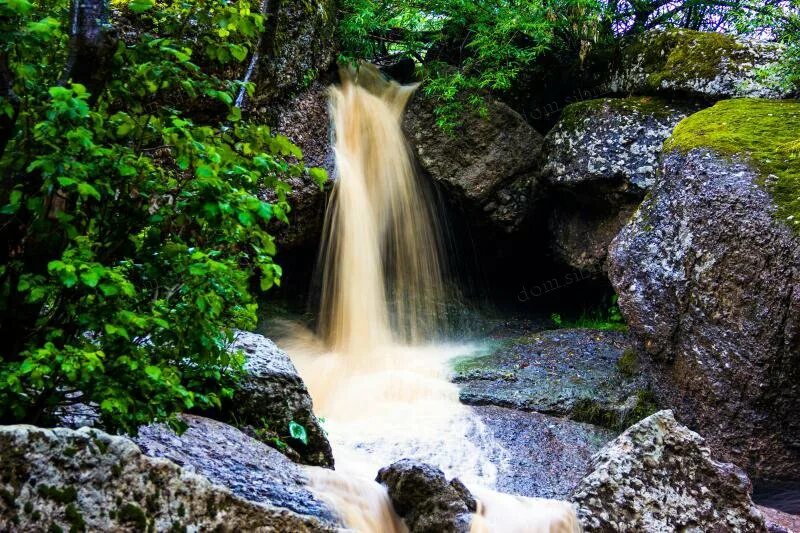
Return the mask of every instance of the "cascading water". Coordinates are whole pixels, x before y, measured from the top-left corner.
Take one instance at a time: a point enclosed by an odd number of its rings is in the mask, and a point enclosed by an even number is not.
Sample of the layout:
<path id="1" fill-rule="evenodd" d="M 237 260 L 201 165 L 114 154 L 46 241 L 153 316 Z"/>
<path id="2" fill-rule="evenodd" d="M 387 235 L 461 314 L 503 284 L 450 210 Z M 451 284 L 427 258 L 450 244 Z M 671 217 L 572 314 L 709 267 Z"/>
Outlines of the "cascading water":
<path id="1" fill-rule="evenodd" d="M 365 533 L 406 531 L 393 511 L 385 490 L 373 481 L 378 469 L 406 456 L 428 462 L 469 484 L 481 502 L 479 514 L 473 519 L 473 531 L 519 532 L 578 531 L 575 515 L 568 503 L 503 495 L 491 491 L 498 469 L 487 457 L 502 457 L 503 450 L 487 435 L 478 419 L 458 401 L 458 389 L 447 380 L 449 359 L 475 351 L 473 346 L 432 343 L 444 299 L 439 237 L 432 208 L 417 177 L 401 127 L 403 111 L 415 88 L 387 81 L 375 68 L 364 64 L 357 70 L 343 70 L 341 86 L 331 88 L 331 114 L 334 129 L 337 177 L 327 215 L 323 253 L 323 288 L 319 335 L 297 332 L 283 341 L 310 390 L 317 413 L 325 418 L 336 461 L 336 471 L 310 468 L 311 487 L 337 510 L 348 527 Z"/>

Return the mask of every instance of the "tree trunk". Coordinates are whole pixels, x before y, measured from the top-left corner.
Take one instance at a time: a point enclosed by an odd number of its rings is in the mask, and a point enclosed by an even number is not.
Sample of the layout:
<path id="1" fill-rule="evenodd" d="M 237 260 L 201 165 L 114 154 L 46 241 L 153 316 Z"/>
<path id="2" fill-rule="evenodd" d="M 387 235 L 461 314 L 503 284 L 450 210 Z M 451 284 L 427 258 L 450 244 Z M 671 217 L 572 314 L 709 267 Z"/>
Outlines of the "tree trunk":
<path id="1" fill-rule="evenodd" d="M 110 71 L 111 63 L 118 41 L 117 31 L 108 22 L 108 0 L 73 0 L 70 33 L 71 31 L 70 53 L 62 82 L 70 81 L 85 85 L 95 101 L 105 85 Z"/>

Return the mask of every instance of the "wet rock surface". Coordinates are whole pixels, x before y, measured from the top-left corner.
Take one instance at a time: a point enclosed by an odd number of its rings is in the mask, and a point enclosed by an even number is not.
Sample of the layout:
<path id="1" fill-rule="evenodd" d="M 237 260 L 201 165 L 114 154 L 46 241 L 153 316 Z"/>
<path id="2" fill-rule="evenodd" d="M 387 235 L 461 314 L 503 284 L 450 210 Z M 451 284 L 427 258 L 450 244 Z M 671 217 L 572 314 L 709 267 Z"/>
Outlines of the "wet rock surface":
<path id="1" fill-rule="evenodd" d="M 477 510 L 477 502 L 466 487 L 457 479 L 447 480 L 443 472 L 436 467 L 411 459 L 402 459 L 379 471 L 376 480 L 386 487 L 395 511 L 403 520 L 411 533 L 466 533 L 470 532 L 471 514 Z"/>
<path id="2" fill-rule="evenodd" d="M 435 105 L 418 95 L 410 105 L 403 125 L 423 171 L 445 192 L 449 200 L 473 215 L 488 220 L 493 228 L 508 232 L 516 230 L 525 220 L 537 187 L 536 179 L 542 142 L 542 136 L 526 123 L 523 117 L 504 104 L 493 100 L 487 102 L 489 115 L 485 118 L 467 114 L 463 124 L 453 135 L 444 131 L 436 124 Z"/>
<path id="3" fill-rule="evenodd" d="M 251 426 L 255 430 L 268 430 L 271 438 L 277 437 L 286 442 L 291 449 L 293 458 L 303 463 L 320 466 L 333 466 L 332 450 L 318 419 L 314 416 L 312 401 L 305 384 L 287 354 L 269 339 L 259 334 L 239 331 L 231 350 L 243 350 L 246 357 L 245 376 L 239 384 L 232 401 L 228 402 L 224 411 L 225 415 L 238 424 Z M 292 422 L 299 424 L 306 430 L 307 444 L 291 436 L 289 427 Z"/>
<path id="4" fill-rule="evenodd" d="M 0 530 L 20 532 L 59 531 L 183 531 L 187 530 L 246 531 L 285 531 L 312 532 L 335 531 L 332 523 L 260 502 L 248 501 L 233 494 L 226 488 L 214 485 L 205 478 L 164 459 L 148 457 L 130 440 L 87 428 L 76 431 L 62 428 L 50 430 L 27 426 L 1 426 L 0 435 Z M 230 454 L 227 448 L 208 452 L 217 455 Z"/>
<path id="5" fill-rule="evenodd" d="M 713 100 L 738 97 L 780 98 L 788 96 L 788 92 L 774 87 L 775 79 L 760 79 L 758 69 L 768 67 L 778 61 L 782 52 L 780 45 L 753 40 L 741 39 L 715 32 L 702 32 L 678 29 L 666 30 L 653 30 L 635 38 L 623 49 L 618 67 L 614 70 L 606 88 L 612 92 L 627 94 L 634 93 L 645 94 L 654 93 L 688 95 Z"/>
<path id="6" fill-rule="evenodd" d="M 684 155 L 676 151 L 665 156 L 662 176 L 629 224 L 624 227 L 609 249 L 610 278 L 619 296 L 619 306 L 642 349 L 642 360 L 653 377 L 655 391 L 662 404 L 674 409 L 679 421 L 702 432 L 719 458 L 736 463 L 758 478 L 800 477 L 800 386 L 800 242 L 790 229 L 774 218 L 774 203 L 759 174 L 746 165 L 697 148 Z"/>
<path id="7" fill-rule="evenodd" d="M 493 463 L 498 465 L 497 491 L 531 497 L 566 499 L 579 481 L 590 469 L 591 457 L 616 436 L 615 432 L 595 426 L 540 414 L 493 406 L 476 406 L 471 409 L 480 418 L 489 434 L 501 445 L 501 449 L 487 450 Z"/>
<path id="8" fill-rule="evenodd" d="M 236 495 L 247 500 L 285 508 L 302 515 L 309 515 L 331 524 L 337 523 L 333 512 L 307 489 L 307 477 L 301 467 L 292 462 L 279 452 L 250 437 L 233 427 L 223 423 L 197 416 L 185 415 L 181 418 L 189 427 L 180 437 L 164 425 L 156 424 L 141 428 L 135 440 L 146 455 L 167 459 L 189 471 L 194 472 L 207 478 L 213 483 L 227 488 Z"/>
<path id="9" fill-rule="evenodd" d="M 639 374 L 637 356 L 626 333 L 583 329 L 564 329 L 545 331 L 505 343 L 488 355 L 463 359 L 455 362 L 452 380 L 460 387 L 460 398 L 463 403 L 474 405 L 493 405 L 571 418 L 612 427 L 623 427 L 649 414 L 648 409 L 652 409 L 646 391 L 647 381 Z"/>
<path id="10" fill-rule="evenodd" d="M 717 462 L 712 457 L 702 437 L 676 422 L 671 411 L 660 411 L 628 429 L 593 458 L 594 471 L 583 479 L 575 490 L 571 499 L 576 504 L 578 515 L 586 531 L 751 531 L 766 531 L 764 519 L 750 499 L 751 484 L 746 475 L 735 465 Z"/>

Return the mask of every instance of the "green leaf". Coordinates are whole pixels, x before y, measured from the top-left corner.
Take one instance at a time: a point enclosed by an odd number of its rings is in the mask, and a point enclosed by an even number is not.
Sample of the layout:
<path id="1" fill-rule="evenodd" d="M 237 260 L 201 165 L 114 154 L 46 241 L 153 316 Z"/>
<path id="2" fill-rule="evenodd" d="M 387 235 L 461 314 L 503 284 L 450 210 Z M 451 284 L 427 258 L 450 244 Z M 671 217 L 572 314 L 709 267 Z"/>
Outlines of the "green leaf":
<path id="1" fill-rule="evenodd" d="M 128 4 L 129 9 L 135 13 L 142 13 L 154 7 L 154 0 L 133 0 Z"/>
<path id="2" fill-rule="evenodd" d="M 151 365 L 147 365 L 144 370 L 149 377 L 154 380 L 160 380 L 162 376 L 162 369 L 159 367 Z"/>
<path id="3" fill-rule="evenodd" d="M 95 187 L 85 182 L 78 183 L 77 189 L 79 194 L 84 197 L 90 196 L 96 199 L 96 200 L 100 200 L 100 194 Z"/>
<path id="4" fill-rule="evenodd" d="M 293 420 L 289 422 L 289 432 L 291 437 L 301 441 L 304 445 L 308 445 L 308 437 L 307 432 L 304 426 Z"/>

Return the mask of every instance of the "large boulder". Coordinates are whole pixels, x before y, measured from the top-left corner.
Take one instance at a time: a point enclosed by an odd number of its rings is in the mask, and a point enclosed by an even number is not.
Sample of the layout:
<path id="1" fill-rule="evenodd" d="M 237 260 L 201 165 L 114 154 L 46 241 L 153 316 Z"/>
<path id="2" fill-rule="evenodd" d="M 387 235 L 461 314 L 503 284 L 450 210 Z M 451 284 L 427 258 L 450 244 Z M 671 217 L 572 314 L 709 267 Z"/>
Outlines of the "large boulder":
<path id="1" fill-rule="evenodd" d="M 386 486 L 390 498 L 395 511 L 404 521 L 411 533 L 469 533 L 473 514 L 477 508 L 477 502 L 466 487 L 456 478 L 448 481 L 442 471 L 435 467 L 412 459 L 402 459 L 379 471 L 376 481 Z"/>
<path id="2" fill-rule="evenodd" d="M 788 96 L 789 91 L 780 87 L 780 79 L 762 77 L 758 70 L 775 64 L 781 58 L 782 48 L 778 44 L 740 38 L 716 32 L 703 32 L 681 29 L 651 30 L 634 38 L 623 48 L 618 64 L 605 88 L 611 92 L 627 94 L 643 94 L 658 93 L 687 95 L 710 100 L 738 97 L 782 98 Z"/>
<path id="3" fill-rule="evenodd" d="M 501 102 L 491 100 L 487 101 L 488 113 L 485 117 L 465 113 L 463 122 L 454 133 L 445 132 L 437 123 L 434 103 L 422 96 L 418 96 L 411 102 L 404 125 L 421 167 L 450 199 L 469 214 L 478 217 L 490 227 L 506 232 L 514 232 L 526 218 L 535 192 L 542 138 L 519 114 Z"/>
<path id="4" fill-rule="evenodd" d="M 268 338 L 255 333 L 237 332 L 236 340 L 230 349 L 242 351 L 246 357 L 244 377 L 235 392 L 233 400 L 226 405 L 224 411 L 226 418 L 240 425 L 248 426 L 253 433 L 270 444 L 283 443 L 282 450 L 300 462 L 320 466 L 333 466 L 333 454 L 325 433 L 313 411 L 312 400 L 302 379 L 287 354 Z M 291 434 L 290 425 L 301 425 L 305 432 L 305 439 Z"/>
<path id="5" fill-rule="evenodd" d="M 650 532 L 695 531 L 732 531 L 743 532 L 766 531 L 764 519 L 750 498 L 751 485 L 746 475 L 735 465 L 717 462 L 712 457 L 702 437 L 677 423 L 671 411 L 660 411 L 631 427 L 600 451 L 593 459 L 593 471 L 580 481 L 571 498 L 577 509 L 577 513 L 586 531 Z"/>
<path id="6" fill-rule="evenodd" d="M 596 275 L 604 272 L 608 245 L 636 208 L 647 190 L 654 182 L 663 143 L 678 122 L 690 113 L 688 106 L 675 104 L 653 97 L 632 97 L 618 99 L 606 98 L 579 102 L 566 107 L 560 120 L 544 138 L 542 181 L 548 185 L 553 197 L 548 224 L 551 237 L 550 244 L 556 258 L 566 265 Z"/>
<path id="7" fill-rule="evenodd" d="M 581 329 L 561 329 L 541 332 L 504 344 L 491 354 L 456 360 L 452 380 L 459 386 L 462 403 L 477 405 L 493 405 L 557 416 L 566 416 L 575 420 L 621 429 L 655 411 L 646 381 L 639 372 L 637 355 L 627 334 L 622 332 Z"/>
<path id="8" fill-rule="evenodd" d="M 796 219 L 797 193 L 800 180 L 800 159 L 792 158 L 791 145 L 800 130 L 800 103 L 759 100 L 726 100 L 683 121 L 667 144 L 661 175 L 639 210 L 614 241 L 609 249 L 610 277 L 619 296 L 619 304 L 632 332 L 640 342 L 661 403 L 674 408 L 679 420 L 706 435 L 713 450 L 724 459 L 744 466 L 753 477 L 800 478 L 800 351 L 800 239 L 790 226 Z"/>
<path id="9" fill-rule="evenodd" d="M 50 430 L 29 426 L 2 426 L 0 432 L 0 530 L 23 532 L 54 531 L 286 531 L 309 532 L 335 531 L 335 524 L 268 504 L 246 500 L 194 473 L 167 460 L 145 456 L 131 440 L 87 428 L 76 431 L 62 428 Z"/>

